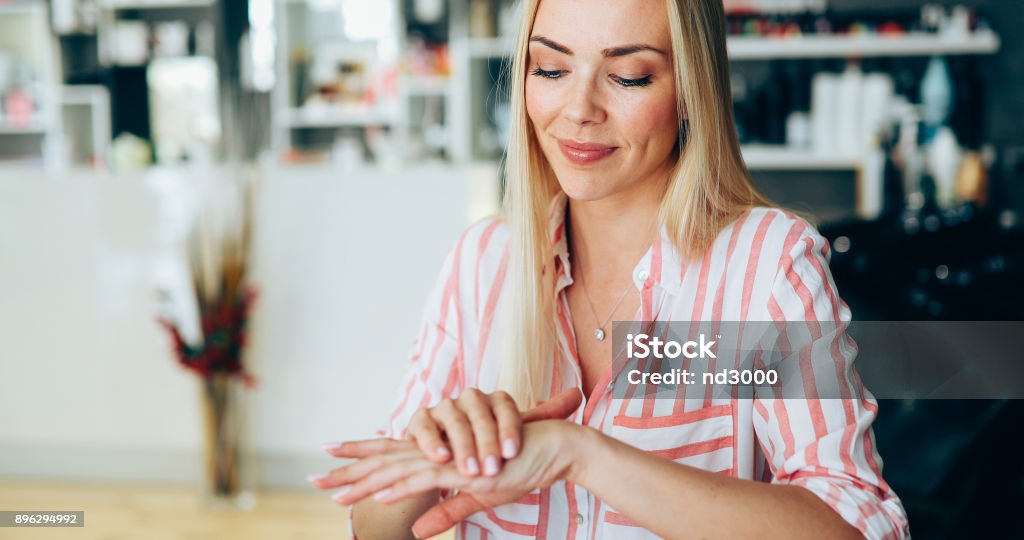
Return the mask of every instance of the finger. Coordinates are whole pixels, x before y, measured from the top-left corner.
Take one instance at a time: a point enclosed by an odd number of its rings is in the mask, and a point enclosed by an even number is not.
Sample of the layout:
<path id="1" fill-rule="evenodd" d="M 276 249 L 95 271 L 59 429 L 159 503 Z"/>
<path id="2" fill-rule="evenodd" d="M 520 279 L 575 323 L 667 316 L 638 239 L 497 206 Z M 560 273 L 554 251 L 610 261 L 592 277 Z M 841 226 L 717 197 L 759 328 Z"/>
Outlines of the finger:
<path id="1" fill-rule="evenodd" d="M 410 421 L 407 433 L 408 438 L 416 443 L 422 452 L 432 460 L 438 463 L 444 463 L 450 459 L 451 453 L 447 444 L 443 441 L 440 429 L 437 424 L 430 416 L 428 409 L 421 409 Z"/>
<path id="2" fill-rule="evenodd" d="M 446 467 L 435 467 L 412 474 L 394 483 L 388 493 L 381 496 L 378 501 L 387 504 L 434 489 L 449 488 L 461 488 L 468 484 L 468 479 L 460 474 L 450 465 Z"/>
<path id="3" fill-rule="evenodd" d="M 484 505 L 464 492 L 431 508 L 414 522 L 412 529 L 413 534 L 418 538 L 428 538 L 442 533 L 472 514 L 485 509 Z"/>
<path id="4" fill-rule="evenodd" d="M 554 396 L 547 401 L 530 410 L 523 414 L 522 419 L 523 423 L 548 419 L 564 419 L 576 412 L 582 403 L 583 396 L 579 389 L 574 388 L 570 388 Z"/>
<path id="5" fill-rule="evenodd" d="M 457 402 L 470 421 L 476 445 L 476 454 L 485 476 L 496 476 L 501 470 L 500 448 L 497 422 L 493 413 L 491 402 L 486 395 L 475 389 L 469 389 L 460 396 Z"/>
<path id="6" fill-rule="evenodd" d="M 396 482 L 406 477 L 419 472 L 439 467 L 439 465 L 432 462 L 420 455 L 419 457 L 402 461 L 395 461 L 377 469 L 357 482 L 349 485 L 332 495 L 332 499 L 343 505 L 351 505 L 371 495 L 375 495 L 375 499 L 380 499 L 388 494 L 392 485 Z"/>
<path id="7" fill-rule="evenodd" d="M 501 455 L 506 459 L 511 459 L 517 455 L 521 440 L 522 421 L 520 413 L 512 397 L 505 392 L 500 391 L 490 395 L 492 411 L 498 425 L 498 436 L 501 442 Z"/>
<path id="8" fill-rule="evenodd" d="M 480 471 L 480 465 L 477 457 L 476 446 L 471 423 L 463 411 L 456 407 L 452 400 L 442 400 L 435 408 L 431 409 L 431 417 L 443 428 L 454 456 L 459 472 L 468 476 L 477 476 Z"/>
<path id="9" fill-rule="evenodd" d="M 346 458 L 362 458 L 377 454 L 411 449 L 415 447 L 414 442 L 398 440 L 387 438 L 376 438 L 356 441 L 349 441 L 337 443 L 328 443 L 323 445 L 323 449 L 329 454 L 335 457 Z"/>
<path id="10" fill-rule="evenodd" d="M 415 458 L 422 455 L 414 446 L 412 451 L 376 455 L 360 459 L 340 468 L 335 469 L 324 475 L 309 477 L 310 482 L 319 489 L 330 489 L 354 483 L 371 474 L 375 471 L 391 463 Z"/>

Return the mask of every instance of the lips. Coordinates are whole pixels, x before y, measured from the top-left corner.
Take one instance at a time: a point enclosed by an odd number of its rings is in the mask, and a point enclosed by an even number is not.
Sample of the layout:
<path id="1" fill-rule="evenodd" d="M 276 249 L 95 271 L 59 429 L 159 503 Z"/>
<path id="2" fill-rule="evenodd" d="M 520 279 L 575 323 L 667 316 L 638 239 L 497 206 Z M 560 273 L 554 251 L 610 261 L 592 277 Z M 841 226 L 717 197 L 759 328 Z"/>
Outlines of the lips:
<path id="1" fill-rule="evenodd" d="M 616 147 L 597 143 L 558 139 L 559 147 L 565 157 L 570 161 L 577 164 L 583 165 L 595 163 L 611 155 L 618 148 Z"/>

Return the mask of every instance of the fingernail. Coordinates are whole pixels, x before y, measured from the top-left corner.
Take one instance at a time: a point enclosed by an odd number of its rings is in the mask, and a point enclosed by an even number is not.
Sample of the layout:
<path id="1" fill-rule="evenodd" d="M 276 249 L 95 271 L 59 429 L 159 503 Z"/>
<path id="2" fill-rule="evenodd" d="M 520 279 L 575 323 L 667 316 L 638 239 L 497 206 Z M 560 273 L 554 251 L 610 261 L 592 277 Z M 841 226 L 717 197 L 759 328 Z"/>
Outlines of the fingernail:
<path id="1" fill-rule="evenodd" d="M 321 447 L 323 450 L 327 451 L 339 448 L 342 444 L 341 442 L 328 442 L 322 444 Z"/>
<path id="2" fill-rule="evenodd" d="M 311 474 L 306 477 L 308 482 L 314 482 L 322 480 L 329 478 L 330 474 Z"/>
<path id="3" fill-rule="evenodd" d="M 484 467 L 485 475 L 489 476 L 493 476 L 499 473 L 499 462 L 497 456 L 488 456 L 485 458 Z"/>
<path id="4" fill-rule="evenodd" d="M 336 491 L 331 497 L 334 501 L 339 501 L 351 490 L 351 486 L 344 486 Z"/>
<path id="5" fill-rule="evenodd" d="M 515 457 L 516 451 L 516 445 L 513 439 L 506 439 L 503 444 L 503 448 L 502 453 L 504 458 L 509 459 Z"/>
<path id="6" fill-rule="evenodd" d="M 480 472 L 478 460 L 474 457 L 470 457 L 466 462 L 466 466 L 467 472 L 471 475 L 476 475 Z"/>
<path id="7" fill-rule="evenodd" d="M 439 446 L 436 450 L 436 454 L 440 457 L 444 458 L 449 456 L 451 454 L 450 453 L 447 448 L 443 446 Z"/>
<path id="8" fill-rule="evenodd" d="M 373 498 L 378 501 L 380 501 L 386 498 L 391 494 L 392 490 L 391 488 L 387 488 L 380 491 L 373 495 Z"/>

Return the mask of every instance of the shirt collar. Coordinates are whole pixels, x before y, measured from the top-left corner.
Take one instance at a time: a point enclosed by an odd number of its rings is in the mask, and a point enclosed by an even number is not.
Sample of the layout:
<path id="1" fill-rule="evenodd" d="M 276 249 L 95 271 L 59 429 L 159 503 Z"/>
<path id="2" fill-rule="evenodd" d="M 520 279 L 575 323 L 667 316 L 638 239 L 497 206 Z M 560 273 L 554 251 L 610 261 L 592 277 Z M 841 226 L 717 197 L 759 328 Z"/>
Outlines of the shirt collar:
<path id="1" fill-rule="evenodd" d="M 565 217 L 568 203 L 568 196 L 560 189 L 551 202 L 549 209 L 549 235 L 553 248 L 554 266 L 556 273 L 556 294 L 573 282 L 568 251 Z"/>
<path id="2" fill-rule="evenodd" d="M 658 236 L 634 268 L 632 275 L 634 283 L 639 290 L 663 285 L 663 276 L 678 275 L 681 261 L 668 236 L 666 228 L 662 225 Z M 554 265 L 556 273 L 556 294 L 573 283 L 567 240 L 567 225 L 565 221 L 568 196 L 560 189 L 551 202 L 549 209 L 549 235 L 553 248 Z"/>

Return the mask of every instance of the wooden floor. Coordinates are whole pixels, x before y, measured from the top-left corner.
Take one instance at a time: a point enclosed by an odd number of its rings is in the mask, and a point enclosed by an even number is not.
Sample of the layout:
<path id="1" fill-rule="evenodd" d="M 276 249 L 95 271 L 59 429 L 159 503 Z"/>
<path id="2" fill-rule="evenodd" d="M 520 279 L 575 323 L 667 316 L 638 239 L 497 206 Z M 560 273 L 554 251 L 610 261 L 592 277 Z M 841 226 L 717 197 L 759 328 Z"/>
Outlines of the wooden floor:
<path id="1" fill-rule="evenodd" d="M 326 493 L 311 491 L 265 491 L 258 493 L 256 509 L 248 512 L 204 510 L 195 489 L 143 485 L 66 483 L 0 479 L 0 510 L 60 510 L 64 511 L 81 510 L 85 512 L 85 528 L 0 528 L 0 539 L 15 539 L 166 540 L 246 539 L 321 540 L 349 538 L 346 509 L 333 503 Z M 437 538 L 449 540 L 454 536 L 450 532 Z"/>

